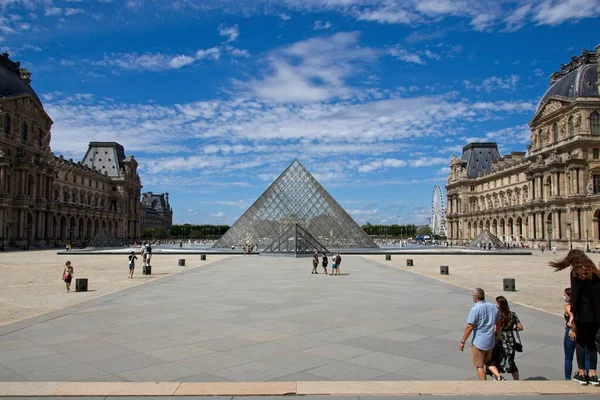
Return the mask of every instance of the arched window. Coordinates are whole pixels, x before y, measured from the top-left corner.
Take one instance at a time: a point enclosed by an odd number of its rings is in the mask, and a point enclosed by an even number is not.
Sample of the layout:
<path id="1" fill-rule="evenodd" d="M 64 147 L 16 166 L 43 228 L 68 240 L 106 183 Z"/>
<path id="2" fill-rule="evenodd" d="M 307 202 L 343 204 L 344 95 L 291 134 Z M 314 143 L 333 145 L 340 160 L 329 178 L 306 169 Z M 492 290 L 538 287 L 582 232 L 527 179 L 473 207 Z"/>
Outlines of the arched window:
<path id="1" fill-rule="evenodd" d="M 22 128 L 21 137 L 23 142 L 27 142 L 28 138 L 28 126 L 25 120 L 22 123 Z"/>
<path id="2" fill-rule="evenodd" d="M 593 159 L 600 159 L 600 149 L 596 148 L 594 148 L 593 151 Z"/>
<path id="3" fill-rule="evenodd" d="M 4 114 L 4 120 L 3 122 L 4 132 L 7 136 L 10 135 L 11 122 L 10 118 L 8 114 Z"/>
<path id="4" fill-rule="evenodd" d="M 590 114 L 590 122 L 591 134 L 594 135 L 600 135 L 600 114 L 595 111 Z"/>
<path id="5" fill-rule="evenodd" d="M 574 136 L 575 130 L 574 118 L 572 115 L 569 119 L 569 135 L 570 137 Z"/>
<path id="6" fill-rule="evenodd" d="M 558 142 L 558 138 L 559 134 L 558 124 L 556 123 L 554 123 L 553 128 L 553 142 L 556 143 Z"/>
<path id="7" fill-rule="evenodd" d="M 43 138 L 43 134 L 42 129 L 39 129 L 38 131 L 37 142 L 38 146 L 42 147 Z"/>

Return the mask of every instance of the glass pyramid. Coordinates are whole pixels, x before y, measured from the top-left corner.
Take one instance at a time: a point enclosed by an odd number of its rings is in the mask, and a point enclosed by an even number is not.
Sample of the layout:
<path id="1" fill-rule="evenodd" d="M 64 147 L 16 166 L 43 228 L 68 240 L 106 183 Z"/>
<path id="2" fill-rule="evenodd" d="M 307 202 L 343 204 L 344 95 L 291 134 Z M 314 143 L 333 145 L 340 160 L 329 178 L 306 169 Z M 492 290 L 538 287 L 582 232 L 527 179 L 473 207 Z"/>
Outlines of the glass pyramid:
<path id="1" fill-rule="evenodd" d="M 261 253 L 262 254 L 268 253 L 286 255 L 313 255 L 316 250 L 320 256 L 324 253 L 329 253 L 329 251 L 308 232 L 297 223 L 293 223 L 287 230 L 272 243 L 265 248 Z"/>
<path id="2" fill-rule="evenodd" d="M 259 250 L 264 249 L 282 235 L 291 224 L 298 224 L 320 243 L 324 246 L 331 249 L 368 248 L 379 248 L 375 243 L 353 219 L 331 196 L 306 169 L 298 160 L 294 160 L 252 205 L 215 244 L 212 248 L 222 248 L 239 247 L 249 244 L 257 245 Z"/>

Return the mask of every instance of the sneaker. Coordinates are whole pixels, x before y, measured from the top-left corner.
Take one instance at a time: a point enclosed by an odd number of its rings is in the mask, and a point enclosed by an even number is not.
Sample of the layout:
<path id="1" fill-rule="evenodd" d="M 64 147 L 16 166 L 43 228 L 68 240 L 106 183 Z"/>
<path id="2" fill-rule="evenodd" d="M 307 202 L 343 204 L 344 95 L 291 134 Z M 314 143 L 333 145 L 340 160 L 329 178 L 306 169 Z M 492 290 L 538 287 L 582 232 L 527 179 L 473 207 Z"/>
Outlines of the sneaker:
<path id="1" fill-rule="evenodd" d="M 501 374 L 497 379 L 496 377 L 496 381 L 506 381 L 506 380 Z"/>
<path id="2" fill-rule="evenodd" d="M 594 386 L 600 386 L 600 380 L 599 382 L 598 377 L 597 375 L 595 376 L 591 376 L 587 378 L 588 383 Z"/>
<path id="3" fill-rule="evenodd" d="M 586 376 L 585 375 L 581 375 L 578 373 L 577 373 L 573 376 L 573 380 L 582 385 L 588 385 L 588 381 Z"/>

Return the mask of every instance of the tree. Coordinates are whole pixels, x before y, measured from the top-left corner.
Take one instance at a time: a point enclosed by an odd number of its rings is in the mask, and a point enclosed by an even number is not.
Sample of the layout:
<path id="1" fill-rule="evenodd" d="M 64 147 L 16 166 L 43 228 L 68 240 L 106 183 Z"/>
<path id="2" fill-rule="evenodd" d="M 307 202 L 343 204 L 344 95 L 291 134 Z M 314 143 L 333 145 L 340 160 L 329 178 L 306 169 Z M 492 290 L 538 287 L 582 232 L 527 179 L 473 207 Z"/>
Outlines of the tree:
<path id="1" fill-rule="evenodd" d="M 431 236 L 433 232 L 432 231 L 430 226 L 428 225 L 422 225 L 417 228 L 416 234 L 421 236 Z"/>

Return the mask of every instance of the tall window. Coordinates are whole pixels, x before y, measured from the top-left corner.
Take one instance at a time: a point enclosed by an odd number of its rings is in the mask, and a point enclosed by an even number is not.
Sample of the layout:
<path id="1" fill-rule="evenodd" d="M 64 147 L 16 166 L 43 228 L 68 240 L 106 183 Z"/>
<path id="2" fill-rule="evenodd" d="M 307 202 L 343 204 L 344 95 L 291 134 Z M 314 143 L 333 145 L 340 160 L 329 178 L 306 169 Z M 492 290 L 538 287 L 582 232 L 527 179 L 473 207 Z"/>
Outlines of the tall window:
<path id="1" fill-rule="evenodd" d="M 38 146 L 42 146 L 43 137 L 43 133 L 41 129 L 38 130 L 37 142 Z"/>
<path id="2" fill-rule="evenodd" d="M 23 142 L 27 142 L 28 138 L 28 126 L 26 122 L 24 120 L 22 123 L 22 128 L 21 137 Z"/>
<path id="3" fill-rule="evenodd" d="M 600 159 L 600 149 L 596 148 L 594 148 L 593 151 L 593 159 Z"/>
<path id="4" fill-rule="evenodd" d="M 9 116 L 8 114 L 4 114 L 4 119 L 3 123 L 4 131 L 7 136 L 10 134 L 11 121 Z"/>
<path id="5" fill-rule="evenodd" d="M 590 118 L 590 122 L 591 134 L 594 135 L 600 135 L 600 114 L 595 111 L 591 113 Z"/>
<path id="6" fill-rule="evenodd" d="M 559 134 L 558 124 L 556 123 L 554 123 L 553 128 L 553 142 L 556 143 L 558 142 L 558 138 Z"/>
<path id="7" fill-rule="evenodd" d="M 593 175 L 593 193 L 596 194 L 600 193 L 600 175 Z"/>
<path id="8" fill-rule="evenodd" d="M 572 115 L 569 119 L 569 135 L 570 137 L 574 136 L 575 131 L 574 118 Z"/>

